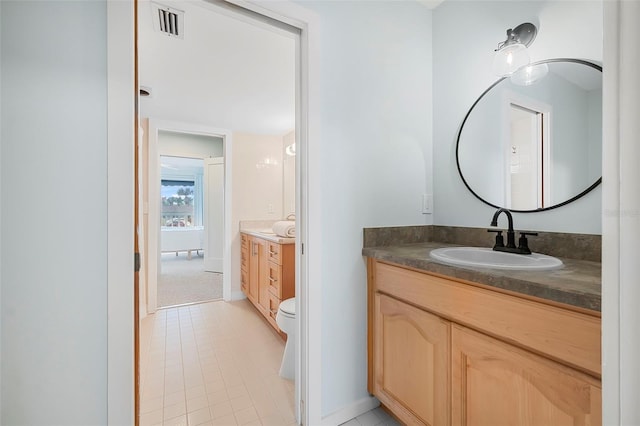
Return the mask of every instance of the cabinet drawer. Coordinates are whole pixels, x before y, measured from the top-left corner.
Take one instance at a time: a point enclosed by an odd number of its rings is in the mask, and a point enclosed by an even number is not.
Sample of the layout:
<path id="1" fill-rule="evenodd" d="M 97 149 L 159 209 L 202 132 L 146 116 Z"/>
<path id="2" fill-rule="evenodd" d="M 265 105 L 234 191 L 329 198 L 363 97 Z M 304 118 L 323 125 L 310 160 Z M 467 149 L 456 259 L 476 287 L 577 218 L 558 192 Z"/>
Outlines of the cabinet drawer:
<path id="1" fill-rule="evenodd" d="M 278 265 L 273 262 L 268 262 L 268 270 L 269 292 L 273 295 L 279 299 L 281 299 L 282 295 L 281 289 L 282 275 L 282 266 Z"/>
<path id="2" fill-rule="evenodd" d="M 277 325 L 276 321 L 276 317 L 280 303 L 280 299 L 271 293 L 269 293 L 269 306 L 267 318 L 270 323 L 277 329 L 275 330 L 281 331 Z"/>
<path id="3" fill-rule="evenodd" d="M 270 293 L 269 298 L 269 315 L 273 321 L 275 321 L 279 306 L 279 305 L 281 301 L 278 297 Z"/>
<path id="4" fill-rule="evenodd" d="M 268 250 L 267 254 L 269 262 L 273 262 L 279 265 L 281 265 L 281 245 L 276 243 L 270 242 L 268 242 Z"/>
<path id="5" fill-rule="evenodd" d="M 450 320 L 541 354 L 599 377 L 601 369 L 600 346 L 600 318 L 571 310 L 479 287 L 469 283 L 448 279 L 375 261 L 374 273 L 376 290 L 390 295 Z"/>

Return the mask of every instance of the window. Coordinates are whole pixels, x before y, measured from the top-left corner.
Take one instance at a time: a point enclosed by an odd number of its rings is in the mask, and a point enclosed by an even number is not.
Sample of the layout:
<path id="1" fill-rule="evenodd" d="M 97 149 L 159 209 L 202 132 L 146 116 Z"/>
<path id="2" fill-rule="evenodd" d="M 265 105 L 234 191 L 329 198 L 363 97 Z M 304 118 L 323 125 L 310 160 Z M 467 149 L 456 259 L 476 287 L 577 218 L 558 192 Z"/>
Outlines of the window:
<path id="1" fill-rule="evenodd" d="M 161 156 L 161 172 L 160 176 L 161 192 L 161 226 L 165 228 L 174 228 L 199 227 L 203 226 L 203 184 L 204 162 L 202 158 L 195 158 L 168 156 Z"/>
<path id="2" fill-rule="evenodd" d="M 195 204 L 194 200 L 195 186 L 195 181 L 172 180 L 164 179 L 161 182 L 161 190 L 162 210 L 161 214 L 162 226 L 167 227 L 185 227 L 200 226 L 201 224 L 195 223 Z"/>

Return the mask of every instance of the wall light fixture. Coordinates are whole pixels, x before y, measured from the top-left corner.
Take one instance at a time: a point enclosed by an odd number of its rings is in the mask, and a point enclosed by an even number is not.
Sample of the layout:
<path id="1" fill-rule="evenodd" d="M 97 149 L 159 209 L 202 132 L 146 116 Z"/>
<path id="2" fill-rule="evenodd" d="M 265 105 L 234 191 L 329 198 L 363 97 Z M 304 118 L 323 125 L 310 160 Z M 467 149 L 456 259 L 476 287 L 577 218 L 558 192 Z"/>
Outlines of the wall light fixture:
<path id="1" fill-rule="evenodd" d="M 537 29 L 535 25 L 530 23 L 523 23 L 512 29 L 506 30 L 507 36 L 506 40 L 498 44 L 493 63 L 493 69 L 494 73 L 502 77 L 511 75 L 516 71 L 530 63 L 530 57 L 527 48 L 533 41 L 537 34 Z"/>

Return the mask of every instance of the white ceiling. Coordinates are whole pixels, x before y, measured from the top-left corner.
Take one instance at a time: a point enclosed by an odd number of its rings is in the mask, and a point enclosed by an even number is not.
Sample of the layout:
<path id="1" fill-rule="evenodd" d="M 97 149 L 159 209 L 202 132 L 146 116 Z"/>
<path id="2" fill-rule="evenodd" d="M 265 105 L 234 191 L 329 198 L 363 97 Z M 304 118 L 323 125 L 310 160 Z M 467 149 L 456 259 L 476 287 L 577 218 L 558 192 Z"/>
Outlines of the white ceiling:
<path id="1" fill-rule="evenodd" d="M 139 2 L 139 85 L 151 88 L 151 97 L 140 97 L 140 111 L 142 116 L 174 121 L 206 125 L 236 131 L 273 135 L 282 135 L 292 130 L 295 122 L 295 39 L 281 30 L 271 30 L 263 24 L 251 24 L 247 18 L 238 18 L 226 11 L 200 0 L 188 1 L 159 1 L 161 5 L 184 11 L 184 39 L 171 37 L 156 31 L 152 22 L 152 6 L 149 0 Z"/>

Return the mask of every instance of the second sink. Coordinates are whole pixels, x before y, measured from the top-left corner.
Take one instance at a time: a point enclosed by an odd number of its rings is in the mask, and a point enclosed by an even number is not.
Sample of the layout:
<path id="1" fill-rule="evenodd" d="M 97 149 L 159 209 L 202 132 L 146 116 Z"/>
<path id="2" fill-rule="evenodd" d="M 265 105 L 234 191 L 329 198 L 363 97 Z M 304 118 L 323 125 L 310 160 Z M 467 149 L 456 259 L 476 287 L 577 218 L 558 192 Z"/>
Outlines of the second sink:
<path id="1" fill-rule="evenodd" d="M 537 253 L 533 253 L 529 255 L 525 255 L 494 251 L 490 248 L 472 247 L 449 247 L 432 250 L 429 256 L 434 260 L 449 265 L 462 266 L 492 268 L 496 269 L 537 271 L 557 269 L 563 266 L 562 261 L 554 257 Z"/>

